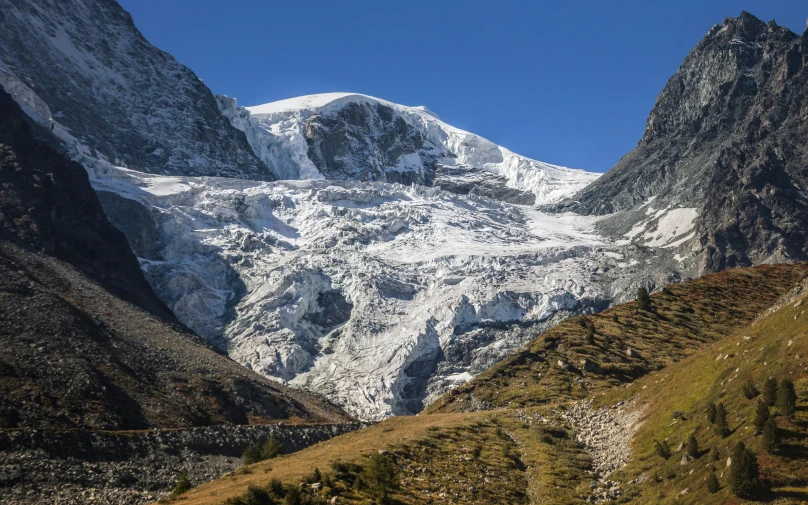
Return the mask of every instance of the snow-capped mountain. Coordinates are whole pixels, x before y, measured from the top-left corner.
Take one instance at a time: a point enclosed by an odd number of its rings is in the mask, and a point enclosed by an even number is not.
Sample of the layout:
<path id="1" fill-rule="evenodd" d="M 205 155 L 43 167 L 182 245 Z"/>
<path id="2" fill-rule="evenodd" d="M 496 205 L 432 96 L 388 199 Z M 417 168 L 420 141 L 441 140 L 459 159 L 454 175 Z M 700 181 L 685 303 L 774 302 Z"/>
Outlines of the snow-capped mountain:
<path id="1" fill-rule="evenodd" d="M 805 159 L 794 142 L 782 153 L 774 144 L 764 153 L 766 171 L 744 169 L 744 156 L 731 154 L 739 142 L 718 123 L 690 143 L 692 120 L 672 134 L 663 119 L 677 117 L 679 102 L 692 112 L 692 100 L 665 99 L 679 88 L 671 83 L 654 112 L 649 137 L 608 176 L 554 166 L 522 157 L 483 138 L 448 125 L 426 107 L 408 107 L 364 95 L 345 93 L 313 95 L 247 108 L 226 97 L 215 97 L 190 71 L 147 43 L 118 4 L 103 0 L 1 0 L 0 82 L 35 119 L 59 137 L 74 158 L 84 163 L 109 220 L 126 235 L 153 289 L 180 320 L 240 363 L 277 380 L 323 393 L 364 420 L 417 412 L 436 395 L 472 377 L 565 316 L 596 310 L 632 297 L 637 285 L 662 286 L 698 272 L 696 258 L 705 253 L 703 229 L 735 237 L 722 220 L 703 218 L 718 208 L 729 213 L 751 198 L 774 202 L 781 227 L 772 232 L 743 206 L 741 232 L 748 237 L 765 228 L 781 250 L 792 251 L 802 214 L 781 212 L 778 189 L 744 193 L 750 184 L 766 188 L 800 178 L 795 169 L 778 179 L 780 161 Z M 794 89 L 804 89 L 804 61 L 788 55 L 805 53 L 803 39 L 741 18 L 741 28 L 715 29 L 686 61 L 708 66 L 727 64 L 722 55 L 742 58 L 741 70 L 774 57 Z M 758 73 L 743 71 L 732 112 L 756 107 L 745 81 Z M 728 140 L 720 163 L 702 165 L 713 138 Z M 696 152 L 683 171 L 669 153 L 684 146 Z M 720 199 L 718 181 L 740 181 L 732 190 L 738 198 Z M 688 89 L 724 90 L 718 77 Z M 768 136 L 765 124 L 751 120 L 749 134 Z M 793 124 L 799 125 L 799 94 L 792 95 Z M 771 36 L 768 52 L 747 43 L 750 36 L 762 44 Z M 801 212 L 798 187 L 794 185 L 794 207 Z M 720 109 L 724 95 L 707 100 Z M 789 90 L 773 87 L 772 100 Z M 684 80 L 703 73 L 682 70 Z M 728 167 L 738 167 L 744 177 L 734 177 Z"/>
<path id="2" fill-rule="evenodd" d="M 299 97 L 247 108 L 239 107 L 234 99 L 218 96 L 221 109 L 235 127 L 245 132 L 253 149 L 264 162 L 273 168 L 279 179 L 317 179 L 395 182 L 439 187 L 460 194 L 476 194 L 514 203 L 533 204 L 553 203 L 576 192 L 598 178 L 600 174 L 560 167 L 526 158 L 479 136 L 448 125 L 427 107 L 408 107 L 365 95 L 352 93 L 326 93 Z"/>

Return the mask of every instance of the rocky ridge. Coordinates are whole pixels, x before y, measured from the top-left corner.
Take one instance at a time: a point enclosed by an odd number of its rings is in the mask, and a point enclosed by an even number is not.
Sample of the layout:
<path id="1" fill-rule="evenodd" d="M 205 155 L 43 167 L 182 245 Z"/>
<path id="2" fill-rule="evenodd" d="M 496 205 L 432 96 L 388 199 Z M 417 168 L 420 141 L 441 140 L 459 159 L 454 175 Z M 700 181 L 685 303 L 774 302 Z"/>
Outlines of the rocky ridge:
<path id="1" fill-rule="evenodd" d="M 808 130 L 804 112 L 808 102 L 808 33 L 799 36 L 773 22 L 765 23 L 744 11 L 738 18 L 730 18 L 712 28 L 687 57 L 659 95 L 638 145 L 601 178 L 555 209 L 604 216 L 598 227 L 601 232 L 623 241 L 639 244 L 654 243 L 656 232 L 675 226 L 686 219 L 693 223 L 691 235 L 678 245 L 684 268 L 693 275 L 753 264 L 807 259 L 808 200 L 805 195 L 808 154 L 803 140 Z M 671 219 L 670 212 L 682 214 Z"/>
<path id="2" fill-rule="evenodd" d="M 130 15 L 113 0 L 1 0 L 0 8 L 0 83 L 23 107 L 26 113 L 53 133 L 69 148 L 74 159 L 83 163 L 97 159 L 151 173 L 195 175 L 217 175 L 265 180 L 274 179 L 271 169 L 257 158 L 243 135 L 222 116 L 212 93 L 192 71 L 179 63 L 170 55 L 152 46 L 136 28 Z"/>

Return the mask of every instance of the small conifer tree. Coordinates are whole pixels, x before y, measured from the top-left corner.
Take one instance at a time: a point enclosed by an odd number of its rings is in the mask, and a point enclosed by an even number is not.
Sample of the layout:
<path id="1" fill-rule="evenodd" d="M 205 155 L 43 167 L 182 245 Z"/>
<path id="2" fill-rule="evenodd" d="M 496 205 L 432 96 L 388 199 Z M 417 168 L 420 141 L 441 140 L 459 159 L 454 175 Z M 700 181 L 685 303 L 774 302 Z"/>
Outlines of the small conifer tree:
<path id="1" fill-rule="evenodd" d="M 763 431 L 762 444 L 765 451 L 770 454 L 775 452 L 779 444 L 779 435 L 777 425 L 774 417 L 770 417 L 765 424 Z"/>
<path id="2" fill-rule="evenodd" d="M 694 458 L 698 458 L 700 454 L 699 446 L 695 434 L 691 433 L 688 439 L 687 444 L 687 453 L 690 457 Z"/>
<path id="3" fill-rule="evenodd" d="M 717 462 L 720 458 L 720 454 L 717 448 L 713 448 L 710 452 L 710 457 L 712 461 Z"/>
<path id="4" fill-rule="evenodd" d="M 743 442 L 739 442 L 734 449 L 732 455 L 732 463 L 730 467 L 730 487 L 733 493 L 742 498 L 747 498 L 751 497 L 757 487 L 759 475 L 759 469 L 756 456 L 752 451 L 746 448 Z"/>
<path id="5" fill-rule="evenodd" d="M 172 495 L 177 496 L 183 494 L 192 488 L 192 485 L 189 478 L 187 470 L 183 469 L 180 474 L 177 481 L 176 485 L 172 492 Z"/>
<path id="6" fill-rule="evenodd" d="M 588 344 L 594 344 L 595 329 L 594 325 L 591 321 L 587 321 L 585 339 Z"/>
<path id="7" fill-rule="evenodd" d="M 770 412 L 768 407 L 763 399 L 759 399 L 757 403 L 755 416 L 754 421 L 754 425 L 757 431 L 762 431 L 766 423 L 770 417 Z"/>
<path id="8" fill-rule="evenodd" d="M 742 386 L 742 390 L 745 397 L 750 400 L 756 397 L 759 393 L 755 386 L 754 382 L 749 378 Z"/>
<path id="9" fill-rule="evenodd" d="M 706 486 L 708 491 L 712 494 L 717 493 L 720 489 L 720 484 L 715 474 L 715 472 L 711 472 L 708 476 L 706 480 Z"/>
<path id="10" fill-rule="evenodd" d="M 707 405 L 707 419 L 710 425 L 715 424 L 716 418 L 716 407 L 715 403 L 711 402 Z"/>
<path id="11" fill-rule="evenodd" d="M 768 378 L 764 383 L 763 392 L 763 396 L 764 400 L 768 406 L 774 406 L 776 402 L 777 394 L 777 388 L 778 390 L 777 381 L 773 378 Z"/>
<path id="12" fill-rule="evenodd" d="M 637 293 L 637 299 L 639 306 L 640 310 L 650 311 L 652 307 L 651 298 L 648 291 L 645 287 L 639 287 Z"/>
<path id="13" fill-rule="evenodd" d="M 715 421 L 714 425 L 715 433 L 721 437 L 725 437 L 729 435 L 730 431 L 727 420 L 727 415 L 726 410 L 723 403 L 719 403 L 716 407 Z"/>
<path id="14" fill-rule="evenodd" d="M 781 380 L 778 388 L 776 402 L 777 409 L 781 415 L 791 418 L 796 411 L 796 405 L 797 397 L 794 384 L 792 380 L 788 378 L 785 378 Z"/>
<path id="15" fill-rule="evenodd" d="M 664 440 L 662 441 L 655 440 L 654 445 L 655 443 L 655 450 L 657 454 L 664 459 L 670 458 L 671 454 L 671 450 L 668 442 Z"/>

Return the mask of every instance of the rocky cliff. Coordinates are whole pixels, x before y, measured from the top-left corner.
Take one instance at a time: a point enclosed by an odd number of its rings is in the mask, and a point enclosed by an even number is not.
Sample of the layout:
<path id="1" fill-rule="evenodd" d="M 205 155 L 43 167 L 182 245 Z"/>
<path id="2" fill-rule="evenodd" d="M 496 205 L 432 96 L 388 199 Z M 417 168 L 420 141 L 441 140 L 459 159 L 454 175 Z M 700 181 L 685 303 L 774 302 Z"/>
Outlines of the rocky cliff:
<path id="1" fill-rule="evenodd" d="M 22 104 L 28 114 L 52 131 L 71 148 L 74 159 L 102 159 L 114 164 L 152 173 L 196 175 L 221 175 L 266 180 L 274 177 L 270 169 L 256 157 L 243 134 L 231 126 L 220 113 L 214 95 L 191 70 L 177 62 L 172 56 L 152 46 L 135 27 L 130 15 L 113 0 L 0 0 L 0 84 Z"/>
<path id="2" fill-rule="evenodd" d="M 619 213 L 600 222 L 600 230 L 635 243 L 651 243 L 657 231 L 691 219 L 695 232 L 681 245 L 682 255 L 692 257 L 694 273 L 767 262 L 807 258 L 808 200 L 805 193 L 808 162 L 806 107 L 808 103 L 808 34 L 797 35 L 773 22 L 765 23 L 745 11 L 737 18 L 730 18 L 712 28 L 687 57 L 660 94 L 649 117 L 644 134 L 638 145 L 604 176 L 556 208 L 588 214 Z M 665 211 L 679 211 L 678 219 L 660 220 Z"/>

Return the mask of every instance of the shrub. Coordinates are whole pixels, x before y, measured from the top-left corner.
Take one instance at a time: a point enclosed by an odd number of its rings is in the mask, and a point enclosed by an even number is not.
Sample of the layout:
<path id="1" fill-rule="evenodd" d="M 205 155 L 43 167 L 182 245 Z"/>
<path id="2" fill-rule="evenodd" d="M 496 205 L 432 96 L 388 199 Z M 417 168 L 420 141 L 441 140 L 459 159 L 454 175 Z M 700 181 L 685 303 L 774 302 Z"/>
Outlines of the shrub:
<path id="1" fill-rule="evenodd" d="M 651 300 L 648 290 L 644 287 L 639 287 L 637 293 L 637 299 L 639 306 L 639 310 L 650 311 L 652 307 Z"/>
<path id="2" fill-rule="evenodd" d="M 743 498 L 747 498 L 751 497 L 757 487 L 759 475 L 759 469 L 756 456 L 752 451 L 746 448 L 743 442 L 739 442 L 735 447 L 732 454 L 732 463 L 730 467 L 730 487 L 733 493 L 739 497 Z"/>
<path id="3" fill-rule="evenodd" d="M 755 416 L 754 421 L 754 425 L 757 431 L 762 431 L 770 417 L 769 407 L 768 407 L 763 399 L 759 399 L 757 403 Z"/>
<path id="4" fill-rule="evenodd" d="M 300 489 L 296 487 L 288 487 L 284 489 L 286 492 L 283 501 L 283 505 L 296 505 L 300 502 L 301 494 Z"/>
<path id="5" fill-rule="evenodd" d="M 720 458 L 720 454 L 717 448 L 713 448 L 710 452 L 710 458 L 712 461 L 717 462 Z"/>
<path id="6" fill-rule="evenodd" d="M 715 424 L 716 418 L 716 407 L 715 403 L 710 402 L 707 406 L 707 419 L 710 425 Z"/>
<path id="7" fill-rule="evenodd" d="M 281 480 L 277 478 L 272 478 L 267 487 L 270 493 L 276 496 L 283 496 L 284 492 L 283 491 L 283 484 Z"/>
<path id="8" fill-rule="evenodd" d="M 322 475 L 319 468 L 315 467 L 311 474 L 304 476 L 302 480 L 304 483 L 309 484 L 317 483 L 322 481 Z"/>
<path id="9" fill-rule="evenodd" d="M 745 397 L 750 400 L 756 397 L 759 393 L 755 386 L 754 382 L 749 378 L 742 386 L 742 390 Z"/>
<path id="10" fill-rule="evenodd" d="M 796 405 L 797 397 L 793 381 L 787 378 L 781 380 L 778 388 L 776 400 L 776 406 L 781 415 L 788 417 L 792 417 L 796 410 Z"/>
<path id="11" fill-rule="evenodd" d="M 700 453 L 699 448 L 698 442 L 695 436 L 695 434 L 691 434 L 688 439 L 687 444 L 687 454 L 693 458 L 698 458 Z"/>
<path id="12" fill-rule="evenodd" d="M 262 442 L 248 446 L 243 455 L 243 463 L 246 465 L 274 458 L 281 454 L 282 448 L 282 443 L 272 438 L 267 438 Z"/>
<path id="13" fill-rule="evenodd" d="M 768 406 L 774 406 L 776 402 L 777 394 L 777 388 L 778 390 L 777 381 L 773 378 L 769 378 L 764 382 L 763 393 L 763 398 L 765 402 Z"/>
<path id="14" fill-rule="evenodd" d="M 706 480 L 706 486 L 708 491 L 712 494 L 717 493 L 720 489 L 720 484 L 714 472 L 711 472 L 708 476 Z"/>
<path id="15" fill-rule="evenodd" d="M 727 415 L 726 410 L 723 403 L 719 403 L 716 407 L 715 422 L 714 430 L 717 435 L 722 437 L 726 437 L 731 433 L 728 424 L 727 419 Z"/>
<path id="16" fill-rule="evenodd" d="M 620 322 L 619 316 L 616 313 L 612 315 L 612 319 L 615 323 L 619 324 Z"/>
<path id="17" fill-rule="evenodd" d="M 171 495 L 177 496 L 183 494 L 192 488 L 192 485 L 189 478 L 187 470 L 183 469 L 180 474 L 174 489 L 172 491 Z"/>
<path id="18" fill-rule="evenodd" d="M 357 480 L 359 487 L 373 498 L 383 503 L 389 502 L 389 494 L 397 488 L 398 484 L 398 479 L 394 462 L 390 456 L 386 454 L 377 454 L 370 457 L 368 462 L 360 473 Z"/>
<path id="19" fill-rule="evenodd" d="M 762 441 L 764 450 L 768 453 L 771 454 L 775 452 L 779 444 L 779 435 L 777 425 L 774 417 L 770 417 L 765 424 L 763 428 L 763 434 Z"/>
<path id="20" fill-rule="evenodd" d="M 668 442 L 664 440 L 660 442 L 657 440 L 654 442 L 656 454 L 663 458 L 667 460 L 671 455 L 671 450 Z"/>
<path id="21" fill-rule="evenodd" d="M 472 450 L 472 454 L 471 452 L 472 457 L 474 460 L 478 460 L 481 454 L 481 450 L 482 450 L 481 446 L 477 445 Z"/>

